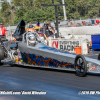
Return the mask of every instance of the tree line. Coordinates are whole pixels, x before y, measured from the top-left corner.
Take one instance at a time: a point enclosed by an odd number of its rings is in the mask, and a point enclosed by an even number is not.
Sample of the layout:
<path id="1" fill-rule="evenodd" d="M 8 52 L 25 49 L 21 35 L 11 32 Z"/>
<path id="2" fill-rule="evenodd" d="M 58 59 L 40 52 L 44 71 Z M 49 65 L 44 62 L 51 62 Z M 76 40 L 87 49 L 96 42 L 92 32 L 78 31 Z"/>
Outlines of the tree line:
<path id="1" fill-rule="evenodd" d="M 7 25 L 17 24 L 20 20 L 24 19 L 26 23 L 33 22 L 31 23 L 36 22 L 39 20 L 40 22 L 49 21 L 54 21 L 55 19 L 55 8 L 53 7 L 44 7 L 43 9 L 43 4 L 48 5 L 52 4 L 52 0 L 12 0 L 11 3 L 7 2 L 7 0 L 0 0 L 2 1 L 1 5 L 0 14 L 0 24 L 1 22 Z M 99 17 L 100 15 L 100 0 L 65 0 L 65 4 L 69 4 L 65 7 L 66 9 L 66 13 L 67 19 L 75 19 L 84 18 Z M 62 5 L 61 7 L 60 5 L 58 8 L 57 6 L 58 12 L 58 17 L 59 15 L 58 19 L 60 20 L 64 20 L 63 9 Z M 55 1 L 54 4 L 62 4 L 62 0 L 53 0 Z"/>

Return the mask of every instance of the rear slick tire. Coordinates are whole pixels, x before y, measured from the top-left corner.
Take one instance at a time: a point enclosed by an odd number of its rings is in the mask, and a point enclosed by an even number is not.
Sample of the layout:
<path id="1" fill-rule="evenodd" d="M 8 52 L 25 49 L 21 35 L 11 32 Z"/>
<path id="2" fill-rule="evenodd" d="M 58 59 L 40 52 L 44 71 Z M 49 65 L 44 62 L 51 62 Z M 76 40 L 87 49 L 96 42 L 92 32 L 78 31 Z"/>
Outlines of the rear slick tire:
<path id="1" fill-rule="evenodd" d="M 2 60 L 4 59 L 4 52 L 2 46 L 0 45 L 0 65 L 4 65 L 3 64 L 1 61 Z"/>

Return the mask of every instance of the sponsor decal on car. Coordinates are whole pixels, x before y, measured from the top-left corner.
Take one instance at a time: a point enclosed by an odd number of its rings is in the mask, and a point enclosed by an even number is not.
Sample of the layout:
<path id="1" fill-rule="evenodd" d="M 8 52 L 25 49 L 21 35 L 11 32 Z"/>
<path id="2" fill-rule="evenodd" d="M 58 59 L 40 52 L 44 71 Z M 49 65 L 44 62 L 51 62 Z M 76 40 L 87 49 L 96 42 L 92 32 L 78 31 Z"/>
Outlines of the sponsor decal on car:
<path id="1" fill-rule="evenodd" d="M 98 66 L 97 65 L 97 70 L 100 70 L 100 67 Z"/>
<path id="2" fill-rule="evenodd" d="M 95 65 L 93 65 L 92 67 L 91 65 L 91 69 L 96 69 Z"/>

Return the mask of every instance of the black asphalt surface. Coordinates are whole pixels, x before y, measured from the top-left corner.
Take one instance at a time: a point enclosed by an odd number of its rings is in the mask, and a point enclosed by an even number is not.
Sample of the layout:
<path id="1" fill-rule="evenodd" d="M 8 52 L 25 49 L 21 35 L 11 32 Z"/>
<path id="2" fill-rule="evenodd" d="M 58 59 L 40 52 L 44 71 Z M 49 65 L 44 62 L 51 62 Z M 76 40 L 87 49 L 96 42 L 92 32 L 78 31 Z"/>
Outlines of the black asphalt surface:
<path id="1" fill-rule="evenodd" d="M 76 72 L 60 71 L 48 69 L 34 68 L 26 67 L 22 67 L 14 66 L 12 67 L 8 65 L 2 65 L 4 66 L 0 66 L 0 90 L 3 91 L 45 91 L 46 93 L 46 95 L 21 95 L 23 94 L 17 95 L 2 95 L 0 91 L 0 100 L 98 100 L 100 99 L 100 95 L 80 95 L 78 94 L 80 90 L 81 91 L 100 91 L 100 75 L 95 75 L 91 74 L 91 75 L 89 74 L 84 77 L 79 77 L 74 73 Z"/>
<path id="2" fill-rule="evenodd" d="M 85 55 L 84 56 L 95 59 L 98 59 L 98 56 L 100 52 L 100 50 L 98 51 L 91 51 L 93 50 L 89 51 L 89 54 Z"/>

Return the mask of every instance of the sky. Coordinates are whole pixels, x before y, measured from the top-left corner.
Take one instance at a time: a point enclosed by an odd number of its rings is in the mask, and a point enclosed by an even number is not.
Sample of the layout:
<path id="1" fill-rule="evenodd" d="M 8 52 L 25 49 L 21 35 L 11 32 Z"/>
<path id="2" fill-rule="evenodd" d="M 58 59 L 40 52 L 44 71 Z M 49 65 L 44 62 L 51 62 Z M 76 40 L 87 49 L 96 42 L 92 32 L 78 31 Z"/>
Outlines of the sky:
<path id="1" fill-rule="evenodd" d="M 9 2 L 12 0 L 7 0 Z"/>

